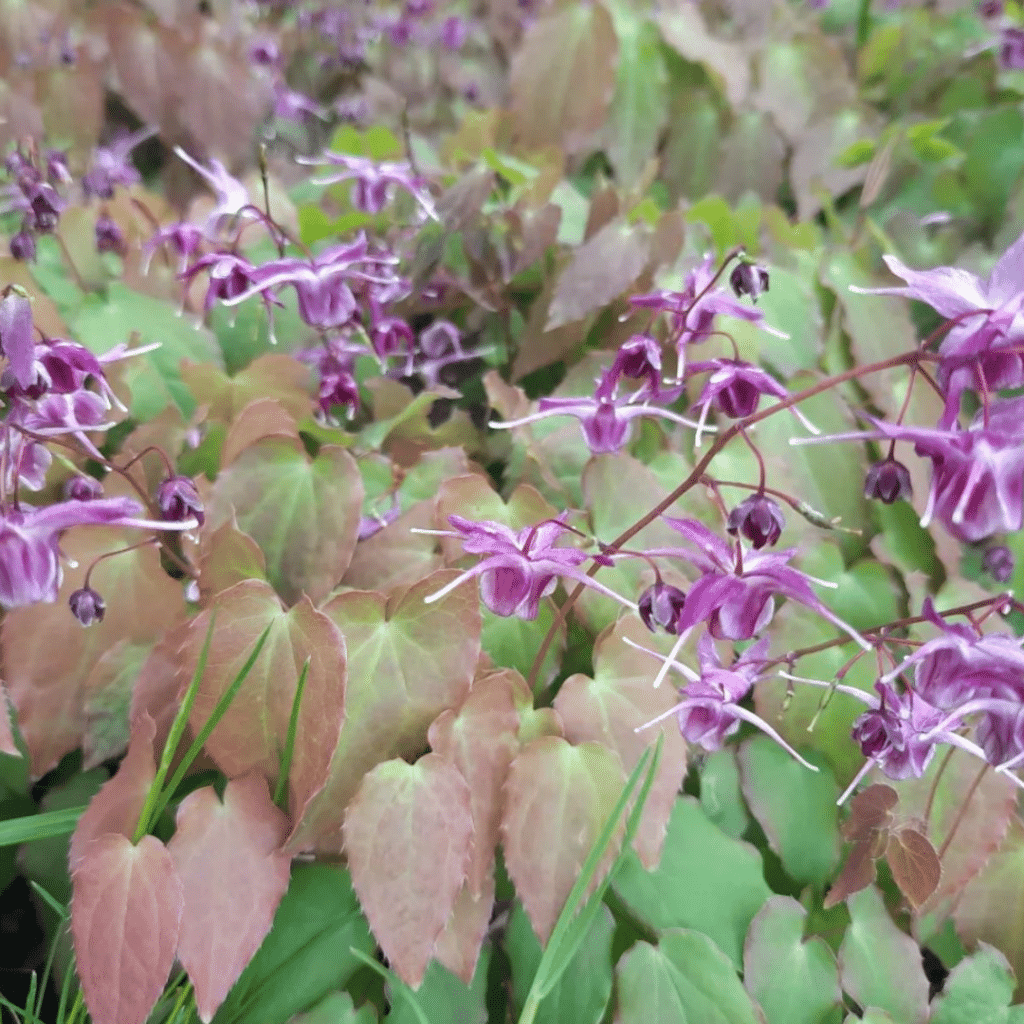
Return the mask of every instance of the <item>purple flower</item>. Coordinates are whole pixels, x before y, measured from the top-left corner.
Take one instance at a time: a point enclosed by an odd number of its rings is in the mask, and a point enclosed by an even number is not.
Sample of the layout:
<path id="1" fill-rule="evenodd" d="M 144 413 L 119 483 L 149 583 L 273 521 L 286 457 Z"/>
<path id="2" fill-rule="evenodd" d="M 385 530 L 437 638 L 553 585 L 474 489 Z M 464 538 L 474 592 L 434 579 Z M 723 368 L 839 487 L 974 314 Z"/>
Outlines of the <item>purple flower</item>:
<path id="1" fill-rule="evenodd" d="M 1014 556 L 1006 545 L 993 545 L 986 550 L 982 560 L 982 569 L 994 580 L 999 583 L 1006 583 L 1012 577 L 1015 566 Z"/>
<path id="2" fill-rule="evenodd" d="M 99 593 L 89 587 L 74 591 L 69 598 L 69 606 L 74 616 L 83 627 L 89 627 L 95 622 L 101 622 L 104 618 L 106 607 L 105 602 Z"/>
<path id="3" fill-rule="evenodd" d="M 163 480 L 158 488 L 156 498 L 158 506 L 164 519 L 170 522 L 182 522 L 193 520 L 201 527 L 205 520 L 204 508 L 193 480 L 185 476 L 177 475 Z"/>
<path id="4" fill-rule="evenodd" d="M 516 531 L 493 521 L 474 522 L 452 514 L 447 519 L 456 531 L 418 530 L 414 532 L 459 538 L 466 553 L 484 556 L 481 561 L 425 600 L 428 604 L 443 597 L 469 578 L 479 576 L 481 599 L 495 615 L 532 620 L 538 615 L 540 599 L 553 594 L 560 577 L 583 584 L 635 611 L 635 605 L 590 577 L 579 568 L 582 563 L 592 558 L 604 564 L 611 564 L 607 556 L 591 555 L 574 547 L 557 547 L 557 543 L 569 530 L 562 518 L 545 521 Z"/>
<path id="5" fill-rule="evenodd" d="M 864 497 L 879 500 L 886 504 L 892 504 L 899 500 L 909 500 L 912 494 L 912 488 L 909 470 L 902 463 L 890 458 L 871 465 L 866 475 L 864 489 Z"/>
<path id="6" fill-rule="evenodd" d="M 682 700 L 672 708 L 635 730 L 646 729 L 672 715 L 676 715 L 683 738 L 710 752 L 720 749 L 726 738 L 738 730 L 741 720 L 749 722 L 764 732 L 803 765 L 813 771 L 819 770 L 799 756 L 767 722 L 740 705 L 760 677 L 769 644 L 767 638 L 754 644 L 727 668 L 723 666 L 715 644 L 710 634 L 704 633 L 698 642 L 697 650 L 700 673 L 695 672 L 674 659 L 675 653 L 666 658 L 627 639 L 628 644 L 662 661 L 659 677 L 671 668 L 683 675 L 689 682 L 679 691 Z"/>
<path id="7" fill-rule="evenodd" d="M 211 159 L 208 168 L 199 163 L 180 147 L 176 146 L 173 150 L 177 156 L 195 170 L 208 184 L 215 194 L 216 200 L 215 206 L 206 219 L 204 230 L 209 237 L 214 237 L 223 218 L 235 218 L 250 208 L 248 190 L 240 181 L 228 173 L 227 169 L 219 160 Z"/>
<path id="8" fill-rule="evenodd" d="M 106 147 L 99 147 L 94 151 L 90 168 L 80 181 L 83 192 L 87 197 L 94 196 L 105 200 L 113 197 L 115 185 L 130 186 L 140 182 L 140 175 L 130 160 L 131 150 L 157 133 L 155 128 L 143 128 L 136 132 L 119 138 Z"/>
<path id="9" fill-rule="evenodd" d="M 20 261 L 35 262 L 37 250 L 34 236 L 26 230 L 21 230 L 10 238 L 9 249 L 13 258 Z"/>
<path id="10" fill-rule="evenodd" d="M 1004 69 L 1013 70 L 1024 70 L 1024 29 L 1014 26 L 1007 26 L 1002 29 L 999 48 L 999 56 L 1000 64 Z"/>
<path id="11" fill-rule="evenodd" d="M 368 158 L 353 155 L 326 152 L 316 161 L 301 161 L 307 163 L 331 164 L 342 168 L 314 181 L 316 185 L 329 185 L 345 181 L 352 181 L 352 202 L 356 209 L 372 214 L 381 212 L 389 200 L 394 188 L 398 187 L 410 194 L 425 213 L 434 220 L 438 219 L 430 194 L 422 180 L 417 177 L 408 162 L 386 162 L 378 163 Z"/>
<path id="12" fill-rule="evenodd" d="M 122 257 L 126 255 L 128 248 L 127 242 L 121 229 L 117 223 L 108 216 L 102 216 L 96 220 L 95 230 L 96 250 L 102 253 L 113 253 Z"/>
<path id="13" fill-rule="evenodd" d="M 9 507 L 0 508 L 0 605 L 11 608 L 56 601 L 62 578 L 59 544 L 59 535 L 68 528 L 87 525 L 123 527 L 151 530 L 187 527 L 192 528 L 196 523 L 173 525 L 141 519 L 142 507 L 127 498 L 111 498 L 87 502 L 73 501 L 59 503 L 43 508 L 34 508 L 24 505 L 17 509 Z"/>
<path id="14" fill-rule="evenodd" d="M 614 399 L 618 385 L 623 377 L 644 380 L 647 395 L 653 400 L 661 402 L 675 401 L 680 392 L 678 388 L 663 392 L 661 385 L 662 363 L 661 345 L 649 335 L 636 334 L 620 346 L 612 365 L 602 376 L 595 393 L 598 398 Z"/>
<path id="15" fill-rule="evenodd" d="M 66 500 L 89 501 L 95 500 L 103 496 L 103 484 L 94 477 L 77 474 L 66 481 L 64 485 L 64 495 Z"/>
<path id="16" fill-rule="evenodd" d="M 785 526 L 785 518 L 778 504 L 762 494 L 755 494 L 744 500 L 730 511 L 727 523 L 727 531 L 734 536 L 738 533 L 751 543 L 755 550 L 777 543 Z"/>
<path id="17" fill-rule="evenodd" d="M 729 280 L 734 293 L 739 298 L 748 295 L 755 303 L 761 294 L 769 291 L 770 277 L 766 267 L 743 260 L 731 272 Z"/>
<path id="18" fill-rule="evenodd" d="M 35 344 L 31 300 L 23 291 L 11 288 L 0 302 L 0 348 L 7 359 L 10 372 L 21 387 L 27 388 L 35 381 L 34 362 Z"/>
<path id="19" fill-rule="evenodd" d="M 350 419 L 359 407 L 359 395 L 358 386 L 353 374 L 353 363 L 352 354 L 343 343 L 337 340 L 331 340 L 324 345 L 302 350 L 294 354 L 296 358 L 315 367 L 320 377 L 319 392 L 319 406 L 324 416 L 329 417 L 333 407 L 339 404 L 346 407 Z"/>
<path id="20" fill-rule="evenodd" d="M 679 633 L 678 622 L 685 603 L 685 594 L 679 588 L 659 581 L 646 589 L 639 598 L 638 605 L 639 614 L 645 626 L 652 632 L 656 632 L 658 628 L 669 634 L 675 635 Z"/>
<path id="21" fill-rule="evenodd" d="M 925 701 L 912 690 L 899 695 L 890 684 L 877 682 L 878 704 L 855 721 L 851 735 L 866 757 L 875 762 L 889 778 L 896 780 L 921 777 L 934 754 L 939 737 L 931 735 L 931 731 L 943 720 L 943 713 Z"/>
<path id="22" fill-rule="evenodd" d="M 358 531 L 358 540 L 365 540 L 373 536 L 400 516 L 401 510 L 397 494 L 393 493 L 391 497 L 391 503 L 388 509 L 382 513 L 363 514 L 360 519 Z"/>

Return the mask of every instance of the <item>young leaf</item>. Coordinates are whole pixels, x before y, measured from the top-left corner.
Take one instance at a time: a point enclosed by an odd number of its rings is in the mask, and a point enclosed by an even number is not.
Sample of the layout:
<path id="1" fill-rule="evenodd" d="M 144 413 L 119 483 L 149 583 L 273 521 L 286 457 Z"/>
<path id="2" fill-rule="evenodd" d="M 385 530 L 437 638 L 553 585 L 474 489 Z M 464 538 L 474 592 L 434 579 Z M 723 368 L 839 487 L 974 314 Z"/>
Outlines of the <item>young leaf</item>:
<path id="1" fill-rule="evenodd" d="M 459 890 L 465 882 L 473 831 L 469 788 L 456 768 L 436 754 L 427 754 L 412 766 L 401 760 L 385 761 L 367 774 L 345 813 L 344 842 L 356 893 L 383 952 L 400 978 L 415 989 L 421 982 L 436 941 L 452 913 Z"/>
<path id="2" fill-rule="evenodd" d="M 183 884 L 184 904 L 177 954 L 194 987 L 197 1008 L 201 1020 L 208 1023 L 268 932 L 280 900 L 288 886 L 290 857 L 279 850 L 289 831 L 288 817 L 272 803 L 265 780 L 255 772 L 228 782 L 222 803 L 210 786 L 189 794 L 178 808 L 175 833 L 167 847 Z"/>
<path id="3" fill-rule="evenodd" d="M 124 835 L 108 834 L 97 837 L 86 847 L 73 875 L 74 894 L 71 906 L 71 926 L 77 967 L 86 1005 L 95 1024 L 143 1024 L 162 992 L 174 960 L 180 922 L 184 903 L 182 887 L 167 849 L 153 836 L 145 836 L 135 847 Z"/>
<path id="4" fill-rule="evenodd" d="M 941 877 L 941 864 L 935 849 L 922 833 L 912 828 L 904 828 L 894 832 L 887 847 L 886 855 L 894 880 L 913 908 L 917 910 L 931 897 L 937 888 Z"/>

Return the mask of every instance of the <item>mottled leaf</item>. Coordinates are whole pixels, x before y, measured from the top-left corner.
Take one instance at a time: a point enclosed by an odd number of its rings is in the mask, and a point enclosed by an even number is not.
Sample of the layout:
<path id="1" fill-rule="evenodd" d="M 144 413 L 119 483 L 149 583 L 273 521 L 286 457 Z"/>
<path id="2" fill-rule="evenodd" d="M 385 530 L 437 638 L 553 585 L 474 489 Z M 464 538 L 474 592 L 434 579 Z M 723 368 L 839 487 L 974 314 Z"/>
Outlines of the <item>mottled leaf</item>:
<path id="1" fill-rule="evenodd" d="M 699 803 L 689 797 L 679 797 L 672 814 L 659 867 L 653 871 L 645 871 L 636 856 L 628 852 L 612 883 L 615 891 L 641 920 L 654 929 L 693 928 L 709 936 L 730 958 L 737 969 L 741 966 L 743 942 L 751 921 L 772 893 L 764 880 L 760 855 L 751 845 L 729 838 L 708 820 Z"/>
<path id="2" fill-rule="evenodd" d="M 354 885 L 373 932 L 392 967 L 402 980 L 414 988 L 421 982 L 436 941 L 452 913 L 457 896 L 466 879 L 473 832 L 469 788 L 456 767 L 436 754 L 428 754 L 412 765 L 397 759 L 380 764 L 366 775 L 346 811 L 343 831 L 345 848 Z"/>
<path id="3" fill-rule="evenodd" d="M 129 711 L 134 687 L 140 671 L 152 648 L 152 644 L 134 644 L 126 640 L 121 640 L 102 656 L 88 676 L 83 691 L 85 719 L 85 732 L 82 739 L 83 753 L 83 768 L 87 770 L 124 752 L 129 740 Z"/>
<path id="4" fill-rule="evenodd" d="M 474 586 L 461 586 L 441 600 L 428 605 L 422 600 L 456 577 L 446 569 L 432 575 L 408 590 L 400 589 L 387 594 L 351 592 L 335 596 L 323 609 L 345 636 L 348 650 L 348 679 L 345 697 L 346 721 L 336 745 L 327 784 L 312 803 L 291 842 L 295 845 L 313 844 L 324 850 L 339 850 L 343 811 L 368 770 L 392 757 L 414 757 L 426 747 L 428 726 L 445 710 L 458 707 L 467 694 L 479 654 L 479 603 Z"/>
<path id="5" fill-rule="evenodd" d="M 355 549 L 363 496 L 362 482 L 355 460 L 344 449 L 325 445 L 312 460 L 307 457 L 300 444 L 274 439 L 261 441 L 245 450 L 216 480 L 205 529 L 214 530 L 234 514 L 238 527 L 258 543 L 266 558 L 268 578 L 286 601 L 295 603 L 303 593 L 316 603 L 325 598 L 344 575 Z"/>
<path id="6" fill-rule="evenodd" d="M 255 773 L 228 781 L 222 803 L 212 786 L 190 793 L 177 809 L 176 830 L 167 847 L 183 885 L 184 905 L 176 955 L 189 974 L 195 993 L 200 1019 L 208 1023 L 269 931 L 276 909 L 289 883 L 290 857 L 279 850 L 289 830 L 288 817 L 273 804 L 264 779 Z"/>
<path id="7" fill-rule="evenodd" d="M 269 438 L 277 438 L 300 441 L 295 420 L 277 399 L 267 398 L 254 400 L 244 408 L 231 424 L 224 441 L 221 456 L 221 464 L 225 469 L 243 452 L 257 442 Z"/>
<path id="8" fill-rule="evenodd" d="M 541 737 L 523 745 L 510 766 L 501 823 L 502 843 L 507 869 L 538 937 L 546 942 L 583 863 L 620 796 L 627 777 L 615 753 L 594 742 L 574 746 L 559 737 Z M 614 858 L 618 839 L 614 841 L 595 875 L 594 884 L 600 882 Z"/>
<path id="9" fill-rule="evenodd" d="M 257 580 L 245 581 L 220 594 L 212 607 L 194 619 L 181 655 L 184 669 L 191 678 L 207 635 L 212 614 L 216 613 L 216 625 L 206 665 L 190 717 L 190 724 L 197 734 L 250 655 L 261 633 L 271 627 L 263 650 L 230 706 L 206 743 L 206 749 L 229 778 L 257 769 L 273 784 L 278 775 L 299 676 L 308 657 L 310 664 L 297 722 L 296 737 L 289 778 L 289 806 L 296 819 L 324 783 L 343 718 L 346 669 L 345 641 L 333 623 L 305 599 L 286 612 L 269 585 Z"/>
<path id="10" fill-rule="evenodd" d="M 838 954 L 842 987 L 859 1005 L 879 1007 L 889 1012 L 896 1020 L 919 1024 L 928 1018 L 928 982 L 922 968 L 920 950 L 916 942 L 894 924 L 878 891 L 873 886 L 856 893 L 847 900 L 851 922 Z"/>
<path id="11" fill-rule="evenodd" d="M 842 999 L 835 956 L 823 938 L 815 936 L 805 940 L 806 912 L 792 897 L 772 896 L 753 920 L 744 944 L 744 986 L 751 997 L 763 1010 L 767 1024 L 819 1024 L 830 1009 L 840 1005 Z"/>
<path id="12" fill-rule="evenodd" d="M 125 836 L 109 834 L 98 837 L 88 845 L 73 875 L 74 894 L 71 905 L 71 930 L 74 942 L 76 968 L 89 1013 L 95 1024 L 143 1024 L 163 990 L 173 963 L 183 905 L 182 885 L 166 848 L 153 836 L 145 836 L 136 847 Z"/>
<path id="13" fill-rule="evenodd" d="M 659 732 L 664 736 L 661 759 L 643 810 L 635 845 L 645 867 L 654 868 L 658 863 L 669 817 L 687 769 L 686 744 L 672 715 L 655 727 L 636 731 L 675 705 L 678 696 L 667 686 L 655 690 L 651 684 L 656 663 L 652 657 L 627 645 L 626 639 L 655 650 L 662 646 L 636 617 L 628 614 L 600 637 L 594 645 L 594 679 L 578 674 L 566 679 L 552 704 L 562 720 L 565 738 L 575 745 L 589 740 L 605 745 L 618 755 L 626 772 L 631 773 L 645 750 L 657 739 Z"/>

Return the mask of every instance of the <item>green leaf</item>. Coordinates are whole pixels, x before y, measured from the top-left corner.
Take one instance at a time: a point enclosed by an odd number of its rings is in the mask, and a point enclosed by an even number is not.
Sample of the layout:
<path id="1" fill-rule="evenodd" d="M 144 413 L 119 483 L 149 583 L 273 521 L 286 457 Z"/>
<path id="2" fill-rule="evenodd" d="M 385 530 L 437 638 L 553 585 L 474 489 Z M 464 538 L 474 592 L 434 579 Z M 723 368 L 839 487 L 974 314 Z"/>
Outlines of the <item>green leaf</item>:
<path id="1" fill-rule="evenodd" d="M 760 856 L 752 846 L 728 837 L 710 821 L 697 801 L 689 797 L 681 797 L 677 801 L 669 826 L 659 867 L 655 871 L 645 872 L 634 853 L 628 853 L 612 884 L 615 891 L 639 919 L 654 929 L 694 928 L 709 936 L 730 958 L 737 969 L 741 966 L 743 942 L 751 921 L 771 893 L 764 880 Z"/>
<path id="2" fill-rule="evenodd" d="M 821 890 L 831 876 L 840 855 L 837 800 L 840 791 L 828 769 L 812 772 L 797 762 L 775 742 L 765 736 L 755 736 L 741 744 L 738 756 L 744 795 L 750 809 L 761 825 L 773 850 L 778 853 L 787 872 L 798 882 L 815 884 Z"/>
<path id="3" fill-rule="evenodd" d="M 223 365 L 213 334 L 205 328 L 195 326 L 171 304 L 134 291 L 119 282 L 112 282 L 104 299 L 90 294 L 75 313 L 68 317 L 68 324 L 77 339 L 98 356 L 136 336 L 135 344 L 142 345 L 159 342 L 159 349 L 125 360 L 123 374 L 132 394 L 131 410 L 133 417 L 142 420 L 152 419 L 173 403 L 187 419 L 195 409 L 195 401 L 179 375 L 181 360 Z"/>
<path id="4" fill-rule="evenodd" d="M 329 993 L 345 986 L 362 962 L 352 952 L 353 948 L 372 956 L 375 946 L 346 872 L 323 864 L 294 866 L 290 886 L 278 908 L 271 931 L 213 1019 L 216 1024 L 278 1024 L 318 1002 Z"/>
<path id="5" fill-rule="evenodd" d="M 481 641 L 482 647 L 496 665 L 517 670 L 524 678 L 528 677 L 536 655 L 544 638 L 554 621 L 554 611 L 551 602 L 542 602 L 536 620 L 528 621 L 515 617 L 498 616 L 482 607 L 482 628 Z M 539 689 L 545 687 L 553 681 L 558 671 L 565 646 L 566 632 L 564 622 L 558 629 L 555 641 L 551 644 L 536 678 Z"/>
<path id="6" fill-rule="evenodd" d="M 768 1024 L 819 1024 L 830 1009 L 841 1005 L 842 998 L 835 956 L 823 938 L 815 936 L 805 941 L 806 912 L 794 899 L 774 895 L 755 918 L 747 937 L 744 955 L 744 983 L 747 991 L 763 1010 Z"/>
<path id="7" fill-rule="evenodd" d="M 997 949 L 982 941 L 976 952 L 957 965 L 946 980 L 943 991 L 933 1004 L 930 1024 L 1019 1024 L 1024 1018 L 1024 1006 L 1009 1006 L 1015 988 L 1015 980 L 1006 957 Z"/>
<path id="8" fill-rule="evenodd" d="M 737 976 L 736 967 L 708 936 L 695 931 L 679 929 L 666 932 L 656 947 L 641 941 L 624 955 L 616 969 L 619 997 L 619 1020 L 624 1024 L 645 1024 L 656 1021 L 660 1024 L 759 1024 L 760 1016 Z"/>
<path id="9" fill-rule="evenodd" d="M 86 808 L 82 806 L 64 810 L 57 810 L 0 822 L 0 847 L 20 844 L 69 834 L 74 831 L 79 818 Z"/>
<path id="10" fill-rule="evenodd" d="M 310 1010 L 292 1017 L 289 1024 L 376 1024 L 378 1017 L 372 1004 L 364 1004 L 357 1010 L 350 995 L 346 992 L 333 992 L 326 996 Z"/>
<path id="11" fill-rule="evenodd" d="M 488 1018 L 486 1003 L 487 976 L 490 963 L 491 947 L 485 944 L 481 952 L 471 985 L 467 985 L 436 961 L 431 962 L 422 983 L 415 993 L 416 1002 L 430 1023 L 448 1020 L 460 1024 L 486 1024 Z M 419 1018 L 409 1000 L 401 998 L 391 998 L 392 1008 L 385 1018 L 386 1024 L 418 1024 Z"/>
<path id="12" fill-rule="evenodd" d="M 611 913 L 602 905 L 586 937 L 555 986 L 540 1004 L 534 1020 L 535 1024 L 600 1024 L 612 990 L 612 938 L 615 926 Z M 505 937 L 505 948 L 511 964 L 512 984 L 517 1006 L 521 1011 L 541 961 L 543 952 L 521 903 L 517 900 L 510 917 Z"/>
<path id="13" fill-rule="evenodd" d="M 724 748 L 708 755 L 700 770 L 700 800 L 705 816 L 726 835 L 739 840 L 751 823 L 742 796 L 739 771 L 734 750 Z"/>

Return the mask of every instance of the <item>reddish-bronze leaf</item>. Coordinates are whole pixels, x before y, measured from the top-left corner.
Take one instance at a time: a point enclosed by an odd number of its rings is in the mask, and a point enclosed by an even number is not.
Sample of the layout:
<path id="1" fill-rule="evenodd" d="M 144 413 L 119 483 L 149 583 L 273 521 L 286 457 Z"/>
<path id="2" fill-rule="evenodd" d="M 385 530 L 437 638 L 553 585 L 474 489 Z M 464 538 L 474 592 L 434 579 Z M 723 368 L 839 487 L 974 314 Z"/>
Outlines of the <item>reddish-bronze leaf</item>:
<path id="1" fill-rule="evenodd" d="M 289 806 L 296 819 L 324 783 L 344 715 L 346 655 L 344 638 L 327 616 L 315 610 L 306 598 L 286 612 L 269 584 L 249 579 L 220 594 L 211 608 L 193 620 L 182 653 L 182 670 L 191 679 L 207 634 L 211 614 L 216 613 L 216 627 L 203 677 L 189 720 L 194 731 L 199 731 L 252 652 L 260 635 L 270 625 L 270 634 L 256 663 L 205 747 L 224 773 L 231 778 L 258 769 L 272 784 L 277 778 L 299 675 L 307 658 L 311 660 L 300 710 L 289 782 Z"/>
<path id="2" fill-rule="evenodd" d="M 103 835 L 117 834 L 131 840 L 136 829 L 146 796 L 155 775 L 153 742 L 156 729 L 153 719 L 143 713 L 135 723 L 127 753 L 121 762 L 115 775 L 100 788 L 79 820 L 70 842 L 69 853 L 69 869 L 73 873 L 77 870 L 90 843 Z"/>
<path id="3" fill-rule="evenodd" d="M 886 851 L 886 858 L 892 871 L 893 878 L 912 906 L 917 910 L 935 891 L 941 878 L 941 865 L 934 848 L 922 833 L 912 828 L 895 830 L 890 838 Z"/>
<path id="4" fill-rule="evenodd" d="M 437 941 L 434 954 L 439 962 L 469 986 L 474 976 L 482 944 L 487 932 L 495 896 L 493 871 L 487 877 L 477 896 L 472 894 L 467 883 L 458 894 L 452 914 Z"/>
<path id="5" fill-rule="evenodd" d="M 367 539 L 359 542 L 342 582 L 345 586 L 357 589 L 409 587 L 444 566 L 443 560 L 437 552 L 437 537 L 411 532 L 415 529 L 435 529 L 434 499 L 426 499 L 413 505 L 395 520 Z"/>
<path id="6" fill-rule="evenodd" d="M 180 694 L 190 680 L 183 678 L 181 663 L 181 650 L 191 627 L 188 621 L 168 631 L 151 652 L 141 667 L 133 690 L 129 713 L 130 728 L 134 730 L 141 715 L 149 715 L 157 725 L 153 749 L 162 751 L 178 709 Z M 178 750 L 185 750 L 193 737 L 188 727 Z"/>
<path id="7" fill-rule="evenodd" d="M 412 765 L 396 759 L 378 765 L 365 776 L 344 817 L 344 843 L 355 890 L 378 943 L 398 976 L 415 989 L 420 984 L 437 940 L 450 917 L 466 877 L 473 831 L 469 788 L 456 768 L 437 754 L 427 754 Z"/>
<path id="8" fill-rule="evenodd" d="M 184 614 L 182 586 L 161 569 L 159 551 L 148 545 L 99 562 L 91 574 L 91 585 L 107 600 L 105 619 L 84 630 L 67 608 L 69 594 L 83 585 L 84 574 L 97 556 L 138 542 L 138 536 L 122 531 L 86 527 L 69 530 L 60 543 L 68 559 L 79 563 L 73 569 L 69 564 L 57 602 L 15 609 L 5 613 L 0 631 L 2 670 L 32 762 L 32 774 L 38 776 L 53 766 L 64 754 L 80 745 L 85 726 L 84 687 L 90 673 L 101 657 L 122 639 L 134 644 L 153 643 Z"/>
<path id="9" fill-rule="evenodd" d="M 167 846 L 183 885 L 184 901 L 177 955 L 194 986 L 199 1017 L 208 1023 L 270 929 L 277 906 L 289 884 L 290 857 L 279 850 L 289 830 L 288 817 L 272 803 L 265 779 L 255 772 L 228 782 L 222 803 L 211 786 L 189 794 L 178 808 L 175 833 Z"/>
<path id="10" fill-rule="evenodd" d="M 899 796 L 893 788 L 884 784 L 873 784 L 855 795 L 850 804 L 850 815 L 841 827 L 842 836 L 851 841 L 874 841 L 876 834 L 887 827 L 892 819 L 892 811 L 899 802 Z"/>
<path id="11" fill-rule="evenodd" d="M 256 399 L 246 406 L 232 423 L 225 439 L 221 454 L 221 467 L 226 468 L 236 459 L 239 454 L 260 440 L 273 437 L 299 442 L 298 431 L 295 420 L 278 400 L 270 398 Z"/>
<path id="12" fill-rule="evenodd" d="M 86 1005 L 95 1024 L 143 1024 L 160 995 L 173 965 L 184 901 L 182 887 L 167 849 L 154 836 L 145 836 L 136 847 L 122 835 L 108 834 L 91 841 L 72 877 L 71 928 L 78 972 Z"/>
<path id="13" fill-rule="evenodd" d="M 82 742 L 83 754 L 83 770 L 88 770 L 105 761 L 123 753 L 129 741 L 130 707 L 134 687 L 141 668 L 153 647 L 151 643 L 135 645 L 124 638 L 102 655 L 88 676 L 83 689 L 85 728 Z"/>
<path id="14" fill-rule="evenodd" d="M 511 66 L 512 109 L 520 142 L 527 147 L 557 146 L 568 154 L 581 152 L 604 125 L 610 101 L 614 91 L 618 45 L 611 17 L 602 3 L 567 4 L 537 18 L 528 29 Z"/>
<path id="15" fill-rule="evenodd" d="M 271 352 L 254 360 L 242 371 L 230 378 L 221 369 L 209 363 L 195 364 L 184 361 L 181 368 L 181 376 L 199 404 L 209 406 L 211 419 L 228 425 L 253 401 L 270 398 L 277 400 L 295 420 L 300 420 L 309 413 L 312 400 L 308 388 L 310 369 L 291 356 Z"/>
<path id="16" fill-rule="evenodd" d="M 630 774 L 645 750 L 655 742 L 660 731 L 664 737 L 660 762 L 643 813 L 634 845 L 647 869 L 657 867 L 670 815 L 687 769 L 686 746 L 673 715 L 656 726 L 637 733 L 637 729 L 665 712 L 677 702 L 677 695 L 670 687 L 652 688 L 653 658 L 625 644 L 626 637 L 653 650 L 662 646 L 634 615 L 627 615 L 599 637 L 594 648 L 595 679 L 576 674 L 564 682 L 553 704 L 562 721 L 565 737 L 570 743 L 597 742 L 618 753 L 626 772 Z"/>
<path id="17" fill-rule="evenodd" d="M 258 544 L 247 534 L 238 529 L 236 523 L 228 521 L 216 529 L 204 528 L 201 534 L 203 551 L 199 563 L 200 567 L 199 584 L 201 601 L 206 605 L 219 593 L 246 579 L 266 579 L 266 560 Z"/>
<path id="18" fill-rule="evenodd" d="M 616 753 L 594 742 L 573 746 L 561 738 L 541 737 L 522 746 L 512 763 L 506 785 L 501 830 L 506 866 L 538 938 L 545 943 L 586 858 L 619 797 L 627 779 Z M 593 882 L 599 882 L 616 856 L 622 830 L 622 821 Z"/>
<path id="19" fill-rule="evenodd" d="M 859 842 L 854 844 L 838 876 L 831 886 L 823 901 L 824 908 L 828 909 L 837 905 L 855 893 L 864 889 L 875 881 L 876 873 L 876 857 L 868 843 Z"/>
<path id="20" fill-rule="evenodd" d="M 0 754 L 20 757 L 21 753 L 18 748 L 14 737 L 12 723 L 12 710 L 6 687 L 0 681 Z"/>
<path id="21" fill-rule="evenodd" d="M 469 896 L 480 896 L 489 879 L 493 888 L 494 851 L 498 841 L 501 812 L 501 794 L 511 761 L 518 747 L 517 733 L 519 722 L 511 673 L 498 671 L 476 679 L 459 711 L 447 710 L 431 725 L 428 736 L 432 750 L 453 763 L 460 771 L 470 788 L 474 827 L 473 850 L 468 872 Z"/>
<path id="22" fill-rule="evenodd" d="M 467 694 L 480 651 L 480 609 L 475 587 L 461 587 L 429 606 L 422 600 L 455 578 L 455 572 L 442 569 L 408 590 L 398 589 L 388 595 L 369 592 L 351 592 L 335 596 L 323 609 L 345 636 L 348 650 L 348 680 L 345 699 L 346 718 L 324 790 L 315 798 L 290 843 L 297 847 L 313 844 L 322 851 L 338 851 L 343 812 L 365 773 L 382 761 L 395 757 L 414 757 L 425 748 L 429 725 L 445 710 L 458 707 Z"/>

